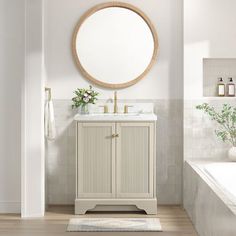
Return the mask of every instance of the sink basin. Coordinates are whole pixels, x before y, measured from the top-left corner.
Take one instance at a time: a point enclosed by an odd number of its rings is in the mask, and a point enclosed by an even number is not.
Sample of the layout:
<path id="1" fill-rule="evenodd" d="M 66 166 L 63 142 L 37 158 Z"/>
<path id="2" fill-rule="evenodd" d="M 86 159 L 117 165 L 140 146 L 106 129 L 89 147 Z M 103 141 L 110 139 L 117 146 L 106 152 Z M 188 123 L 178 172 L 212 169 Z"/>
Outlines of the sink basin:
<path id="1" fill-rule="evenodd" d="M 118 113 L 112 113 L 114 104 L 106 104 L 110 113 L 102 113 L 103 111 L 102 105 L 105 105 L 103 104 L 98 104 L 90 106 L 90 114 L 84 115 L 79 114 L 75 115 L 74 120 L 79 121 L 153 121 L 158 120 L 156 116 L 153 112 L 153 104 L 151 103 L 118 103 Z M 130 106 L 129 111 L 129 113 L 123 113 L 125 104 Z"/>
<path id="2" fill-rule="evenodd" d="M 93 113 L 91 114 L 83 115 L 79 114 L 75 115 L 74 120 L 79 121 L 153 121 L 157 120 L 157 116 L 155 114 L 151 113 L 126 113 L 128 114 L 120 113 L 97 113 Z"/>

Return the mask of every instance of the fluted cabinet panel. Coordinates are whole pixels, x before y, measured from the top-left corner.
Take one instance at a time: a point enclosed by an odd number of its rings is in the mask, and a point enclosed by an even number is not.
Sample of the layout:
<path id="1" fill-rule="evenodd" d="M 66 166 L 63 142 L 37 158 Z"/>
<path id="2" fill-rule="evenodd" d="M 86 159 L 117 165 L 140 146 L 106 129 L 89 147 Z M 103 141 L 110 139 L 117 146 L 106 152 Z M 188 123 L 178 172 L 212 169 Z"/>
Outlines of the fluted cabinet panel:
<path id="1" fill-rule="evenodd" d="M 112 123 L 101 123 L 103 124 L 95 123 L 82 123 L 78 125 L 78 136 L 81 136 L 78 140 L 78 181 L 79 185 L 78 190 L 78 195 L 81 197 L 111 197 L 113 194 L 113 185 L 112 181 L 114 180 L 114 171 L 113 169 L 115 156 L 114 155 L 115 148 L 114 147 L 114 141 L 112 137 L 112 133 L 114 133 L 115 125 Z"/>
<path id="2" fill-rule="evenodd" d="M 153 191 L 153 127 L 153 123 L 117 123 L 117 133 L 119 134 L 119 138 L 117 140 L 117 195 L 120 197 L 152 197 Z"/>

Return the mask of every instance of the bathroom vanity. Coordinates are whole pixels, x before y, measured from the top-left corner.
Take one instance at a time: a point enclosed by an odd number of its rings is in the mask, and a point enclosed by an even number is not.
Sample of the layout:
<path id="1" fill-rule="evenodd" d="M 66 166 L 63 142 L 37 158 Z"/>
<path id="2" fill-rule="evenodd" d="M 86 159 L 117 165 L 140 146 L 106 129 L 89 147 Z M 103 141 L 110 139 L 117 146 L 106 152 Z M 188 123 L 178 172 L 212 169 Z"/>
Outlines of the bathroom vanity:
<path id="1" fill-rule="evenodd" d="M 153 112 L 153 103 L 151 110 L 145 112 L 146 105 L 135 104 L 133 112 L 129 113 L 130 105 L 123 104 L 120 111 L 117 106 L 116 92 L 114 98 L 114 109 L 109 111 L 107 103 L 101 113 L 93 112 L 88 115 L 78 115 L 74 118 L 76 122 L 77 150 L 76 158 L 77 162 L 75 214 L 84 214 L 89 210 L 144 210 L 149 214 L 157 214 L 156 187 L 156 152 L 155 147 L 156 117 Z M 110 89 L 119 89 L 132 86 L 145 77 L 150 70 L 157 58 L 158 46 L 158 38 L 156 30 L 148 16 L 141 10 L 134 6 L 127 3 L 115 2 L 109 2 L 96 5 L 81 16 L 74 30 L 72 41 L 72 50 L 75 63 L 84 77 L 94 84 Z"/>
<path id="2" fill-rule="evenodd" d="M 84 214 L 89 210 L 111 210 L 115 211 L 120 210 L 129 210 L 140 209 L 146 211 L 147 214 L 157 214 L 156 185 L 156 149 L 155 151 L 156 123 L 157 117 L 152 113 L 131 113 L 129 114 L 95 114 L 81 115 L 77 114 L 74 118 L 76 122 L 76 143 L 77 147 L 76 166 L 77 171 L 76 180 L 75 214 Z"/>
<path id="3" fill-rule="evenodd" d="M 75 214 L 84 214 L 89 210 L 135 210 L 140 209 L 144 210 L 149 214 L 156 214 L 157 210 L 156 191 L 156 167 L 155 147 L 156 117 L 153 112 L 153 108 L 147 112 L 144 108 L 151 107 L 142 104 L 140 109 L 129 113 L 129 105 L 123 104 L 120 112 L 116 104 L 117 100 L 115 92 L 113 112 L 108 109 L 108 104 L 102 104 L 104 108 L 103 112 L 93 112 L 88 115 L 76 115 L 75 120 L 77 124 L 76 128 L 77 144 L 77 152 L 76 156 L 77 162 Z M 159 46 L 157 32 L 149 17 L 141 10 L 131 4 L 119 2 L 109 2 L 96 5 L 82 15 L 75 26 L 72 39 L 72 52 L 76 65 L 84 77 L 92 83 L 108 89 L 119 89 L 132 86 L 144 78 L 156 61 Z M 135 108 L 139 108 L 139 105 L 135 104 Z"/>

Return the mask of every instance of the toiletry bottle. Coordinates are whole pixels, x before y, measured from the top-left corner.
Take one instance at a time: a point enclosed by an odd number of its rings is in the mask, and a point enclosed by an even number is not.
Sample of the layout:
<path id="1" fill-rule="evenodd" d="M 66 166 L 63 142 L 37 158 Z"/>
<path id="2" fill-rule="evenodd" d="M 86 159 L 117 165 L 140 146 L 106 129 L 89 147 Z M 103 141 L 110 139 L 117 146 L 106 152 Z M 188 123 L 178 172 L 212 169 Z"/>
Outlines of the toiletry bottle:
<path id="1" fill-rule="evenodd" d="M 222 78 L 219 78 L 219 81 L 217 86 L 217 90 L 218 96 L 225 96 L 225 86 L 224 82 Z"/>
<path id="2" fill-rule="evenodd" d="M 230 76 L 229 81 L 227 84 L 227 95 L 231 97 L 235 96 L 235 85 L 233 81 L 233 77 L 232 79 Z"/>

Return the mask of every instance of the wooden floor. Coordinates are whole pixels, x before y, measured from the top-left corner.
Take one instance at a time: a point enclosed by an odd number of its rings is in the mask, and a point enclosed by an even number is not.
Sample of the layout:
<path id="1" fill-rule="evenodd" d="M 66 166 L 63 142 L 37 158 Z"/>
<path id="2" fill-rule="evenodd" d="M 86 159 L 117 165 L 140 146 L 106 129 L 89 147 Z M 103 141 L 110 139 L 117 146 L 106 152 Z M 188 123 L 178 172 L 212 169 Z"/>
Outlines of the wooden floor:
<path id="1" fill-rule="evenodd" d="M 0 236 L 60 236 L 101 236 L 105 235 L 106 236 L 110 235 L 115 236 L 143 236 L 147 235 L 164 236 L 198 236 L 194 229 L 191 222 L 187 216 L 185 211 L 181 207 L 177 206 L 159 206 L 158 209 L 159 214 L 155 217 L 159 217 L 160 219 L 163 230 L 163 232 L 117 232 L 109 232 L 105 233 L 91 232 L 84 233 L 78 232 L 66 232 L 67 225 L 69 219 L 77 216 L 73 215 L 73 207 L 63 206 L 49 207 L 49 208 L 44 218 L 36 219 L 21 219 L 19 215 L 0 215 Z M 85 217 L 151 217 L 141 213 L 134 213 L 114 214 L 108 213 L 88 213 Z"/>

